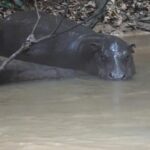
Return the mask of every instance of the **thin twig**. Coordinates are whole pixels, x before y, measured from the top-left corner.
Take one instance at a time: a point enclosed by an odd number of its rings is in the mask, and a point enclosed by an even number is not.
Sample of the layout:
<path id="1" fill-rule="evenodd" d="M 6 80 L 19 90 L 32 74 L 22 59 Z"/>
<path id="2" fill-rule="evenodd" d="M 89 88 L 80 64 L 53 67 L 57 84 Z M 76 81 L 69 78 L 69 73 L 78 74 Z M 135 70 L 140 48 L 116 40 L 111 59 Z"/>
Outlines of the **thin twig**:
<path id="1" fill-rule="evenodd" d="M 63 34 L 72 30 L 78 27 L 91 20 L 94 18 L 98 17 L 99 15 L 100 17 L 100 13 L 101 15 L 106 6 L 108 2 L 107 0 L 104 5 L 101 10 L 101 11 L 95 13 L 95 14 L 81 22 L 81 23 L 75 25 L 66 30 L 59 33 L 56 33 L 58 34 L 54 36 L 57 36 Z"/>
<path id="2" fill-rule="evenodd" d="M 31 33 L 26 40 L 16 52 L 11 55 L 8 59 L 4 61 L 0 67 L 0 71 L 1 71 L 14 59 L 25 50 L 30 47 L 33 43 L 37 43 L 41 41 L 61 35 L 74 29 L 78 27 L 92 19 L 98 16 L 99 16 L 99 14 L 103 12 L 103 10 L 105 7 L 107 3 L 105 3 L 105 4 L 99 13 L 95 14 L 92 16 L 86 19 L 80 23 L 73 26 L 66 30 L 59 33 L 56 33 L 58 29 L 61 25 L 64 19 L 64 17 L 62 18 L 60 22 L 57 26 L 52 33 L 49 34 L 38 39 L 35 39 L 34 34 L 35 31 L 39 22 L 41 17 L 40 16 L 39 11 L 37 5 L 37 0 L 34 0 L 35 4 L 36 11 L 37 15 L 37 20 L 35 24 Z M 67 12 L 68 8 L 68 7 L 67 5 L 65 13 Z"/>
<path id="3" fill-rule="evenodd" d="M 54 35 L 62 24 L 68 11 L 69 6 L 68 8 L 69 5 L 68 3 L 69 3 L 67 0 L 67 5 L 65 9 L 65 11 L 62 18 L 61 19 L 59 23 L 56 27 L 51 34 L 52 35 Z"/>
<path id="4" fill-rule="evenodd" d="M 62 18 L 61 19 L 59 23 L 56 27 L 51 33 L 40 38 L 35 40 L 34 43 L 39 43 L 39 42 L 50 38 L 55 37 L 56 34 L 55 34 L 58 30 L 62 24 L 68 11 L 69 7 L 68 8 L 69 4 L 69 0 L 65 0 L 67 1 L 67 5 L 65 9 L 65 11 Z"/>
<path id="5" fill-rule="evenodd" d="M 36 9 L 37 16 L 37 20 L 34 26 L 33 27 L 32 31 L 31 32 L 24 43 L 22 43 L 21 47 L 14 53 L 9 57 L 7 58 L 9 59 L 4 60 L 0 67 L 0 71 L 4 70 L 7 65 L 14 59 L 24 51 L 30 47 L 31 45 L 35 40 L 34 33 L 36 29 L 41 17 L 40 16 L 39 11 L 37 5 L 37 0 L 34 0 L 34 4 Z"/>
<path id="6" fill-rule="evenodd" d="M 37 4 L 37 0 L 34 0 L 34 3 L 36 11 L 37 16 L 37 20 L 35 24 L 31 33 L 32 34 L 34 34 L 35 30 L 36 30 L 37 26 L 38 25 L 41 18 L 41 16 L 39 12 Z"/>
<path id="7" fill-rule="evenodd" d="M 23 43 L 20 48 L 7 59 L 3 61 L 3 62 L 0 67 L 0 72 L 5 69 L 6 66 L 15 58 L 21 53 L 25 50 L 29 48 L 31 43 Z"/>
<path id="8" fill-rule="evenodd" d="M 106 6 L 108 2 L 109 1 L 106 1 L 102 9 L 100 9 L 102 10 L 96 13 L 92 16 L 86 19 L 80 23 L 77 24 L 69 28 L 64 31 L 54 34 L 53 35 L 49 34 L 40 38 L 35 41 L 35 43 L 37 43 L 44 40 L 51 38 L 53 38 L 57 36 L 61 35 L 74 29 L 78 27 L 91 20 L 99 16 L 100 16 L 101 12 L 102 13 Z"/>
<path id="9" fill-rule="evenodd" d="M 34 34 L 35 31 L 38 25 L 41 18 L 41 16 L 39 12 L 37 4 L 37 0 L 34 0 L 34 5 L 36 10 L 37 18 L 36 23 L 35 23 L 31 32 L 27 38 L 26 41 L 29 41 L 34 43 L 36 40 Z M 18 53 L 18 55 L 19 55 L 19 54 Z"/>
<path id="10" fill-rule="evenodd" d="M 37 40 L 35 38 L 34 33 L 39 23 L 41 17 L 39 12 L 37 4 L 37 0 L 34 0 L 34 4 L 36 9 L 37 19 L 37 20 L 34 26 L 33 27 L 32 31 L 31 32 L 24 43 L 22 44 L 20 48 L 7 59 L 4 61 L 3 62 L 0 67 L 0 71 L 4 70 L 7 65 L 14 59 L 24 51 L 29 48 L 32 44 L 37 42 Z M 61 25 L 63 21 L 65 18 L 65 16 L 68 10 L 68 4 L 65 9 L 65 11 L 64 15 L 57 26 L 56 27 L 52 32 L 52 33 L 49 34 L 50 37 L 57 32 L 57 31 Z"/>

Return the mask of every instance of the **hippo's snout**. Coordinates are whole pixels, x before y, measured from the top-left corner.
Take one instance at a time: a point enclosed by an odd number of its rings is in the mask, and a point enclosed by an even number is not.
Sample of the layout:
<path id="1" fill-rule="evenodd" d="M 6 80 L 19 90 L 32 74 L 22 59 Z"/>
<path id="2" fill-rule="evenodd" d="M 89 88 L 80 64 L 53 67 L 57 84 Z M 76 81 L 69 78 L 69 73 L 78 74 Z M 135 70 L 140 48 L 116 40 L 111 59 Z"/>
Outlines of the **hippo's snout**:
<path id="1" fill-rule="evenodd" d="M 125 80 L 126 78 L 126 74 L 124 73 L 120 73 L 112 72 L 108 74 L 108 78 L 112 80 Z"/>

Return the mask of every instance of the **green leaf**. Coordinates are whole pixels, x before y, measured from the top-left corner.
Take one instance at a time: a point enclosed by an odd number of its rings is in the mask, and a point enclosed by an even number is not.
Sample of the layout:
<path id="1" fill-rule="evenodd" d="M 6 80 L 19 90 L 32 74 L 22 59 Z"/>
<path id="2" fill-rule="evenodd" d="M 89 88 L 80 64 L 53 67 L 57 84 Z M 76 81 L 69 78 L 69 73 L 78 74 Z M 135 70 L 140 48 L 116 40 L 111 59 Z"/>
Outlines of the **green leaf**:
<path id="1" fill-rule="evenodd" d="M 14 6 L 10 1 L 6 0 L 5 0 L 1 2 L 0 3 L 0 7 L 7 8 L 13 8 Z"/>

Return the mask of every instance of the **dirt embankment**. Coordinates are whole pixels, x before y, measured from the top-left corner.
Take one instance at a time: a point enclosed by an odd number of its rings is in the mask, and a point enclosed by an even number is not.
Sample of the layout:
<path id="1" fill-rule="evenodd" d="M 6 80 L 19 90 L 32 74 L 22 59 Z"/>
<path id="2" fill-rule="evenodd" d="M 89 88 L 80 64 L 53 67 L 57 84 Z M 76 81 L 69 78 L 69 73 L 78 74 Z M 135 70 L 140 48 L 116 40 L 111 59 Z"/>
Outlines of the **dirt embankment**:
<path id="1" fill-rule="evenodd" d="M 150 1 L 148 0 L 109 0 L 103 13 L 103 15 L 93 29 L 97 32 L 102 32 L 116 34 L 121 34 L 126 33 L 137 30 L 137 31 L 142 30 L 146 31 L 150 31 Z M 97 10 L 98 6 L 96 5 L 98 0 L 69 0 L 69 3 L 63 0 L 43 0 L 45 1 L 38 0 L 38 6 L 40 10 L 45 11 L 51 14 L 57 15 L 59 14 L 63 14 L 64 12 L 65 7 L 68 6 L 68 10 L 66 15 L 69 19 L 74 20 L 78 22 L 80 22 L 89 17 L 93 15 L 96 10 Z M 13 1 L 17 3 L 12 3 L 12 1 L 7 0 L 2 0 L 0 3 L 0 17 L 3 18 L 10 14 L 20 10 L 33 9 L 33 0 L 28 0 L 23 3 L 23 1 L 21 0 Z M 107 0 L 102 0 L 105 1 Z"/>

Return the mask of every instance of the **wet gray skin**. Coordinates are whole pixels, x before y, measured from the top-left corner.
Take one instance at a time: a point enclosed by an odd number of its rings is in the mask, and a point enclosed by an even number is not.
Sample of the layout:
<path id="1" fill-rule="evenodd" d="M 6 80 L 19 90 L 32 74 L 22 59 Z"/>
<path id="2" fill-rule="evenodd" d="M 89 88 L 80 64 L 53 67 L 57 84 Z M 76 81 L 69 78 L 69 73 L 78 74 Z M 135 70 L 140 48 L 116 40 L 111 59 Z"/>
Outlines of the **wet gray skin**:
<path id="1" fill-rule="evenodd" d="M 104 79 L 115 80 L 123 80 L 127 79 L 132 78 L 135 72 L 135 68 L 132 53 L 133 51 L 131 46 L 119 38 L 113 36 L 102 34 L 98 34 L 88 28 L 83 26 L 80 26 L 76 28 L 58 36 L 54 38 L 48 39 L 38 43 L 31 45 L 30 49 L 18 56 L 17 59 L 29 62 L 32 62 L 44 65 L 81 70 Z M 32 12 L 20 12 L 8 17 L 2 22 L 0 24 L 0 55 L 3 56 L 8 57 L 18 49 L 28 36 L 31 32 L 34 25 L 36 21 L 36 13 L 31 11 Z M 61 16 L 51 16 L 45 13 L 41 13 L 41 19 L 39 24 L 35 32 L 35 37 L 39 38 L 50 33 L 54 30 L 61 19 Z M 59 33 L 75 25 L 76 23 L 69 20 L 65 19 L 62 24 L 57 33 Z"/>
<path id="2" fill-rule="evenodd" d="M 132 77 L 135 73 L 135 66 L 133 58 L 132 53 L 134 53 L 133 49 L 134 45 L 128 45 L 127 43 L 120 39 L 116 37 L 112 36 L 107 36 L 106 39 L 107 37 L 106 43 L 105 41 L 101 51 L 98 54 L 97 52 L 96 58 L 98 61 L 98 73 L 101 78 L 105 79 L 118 80 L 122 80 L 131 79 Z"/>

